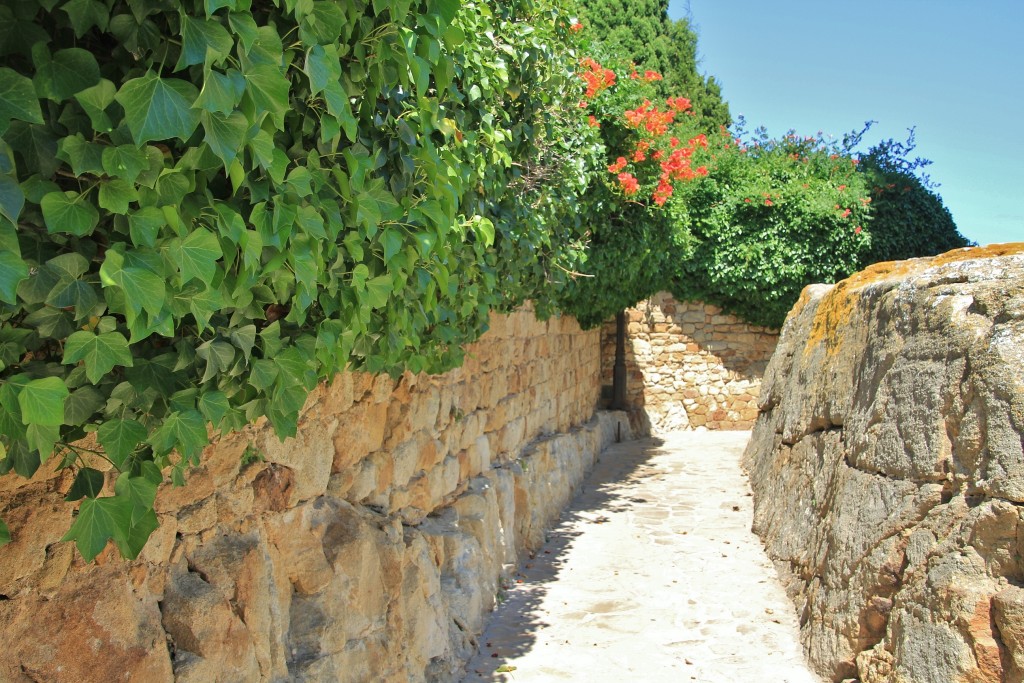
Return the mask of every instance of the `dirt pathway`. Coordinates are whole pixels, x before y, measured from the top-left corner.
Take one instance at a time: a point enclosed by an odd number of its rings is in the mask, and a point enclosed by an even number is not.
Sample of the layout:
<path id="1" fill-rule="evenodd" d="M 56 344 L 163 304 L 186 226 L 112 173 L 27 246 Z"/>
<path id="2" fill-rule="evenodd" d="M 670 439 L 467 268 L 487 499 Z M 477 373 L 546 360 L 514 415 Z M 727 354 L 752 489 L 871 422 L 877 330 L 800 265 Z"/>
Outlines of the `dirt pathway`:
<path id="1" fill-rule="evenodd" d="M 520 568 L 480 641 L 480 651 L 467 667 L 466 683 L 479 681 L 620 683 L 699 682 L 819 683 L 806 667 L 798 641 L 796 614 L 758 540 L 751 532 L 752 506 L 748 485 L 739 463 L 748 432 L 685 432 L 619 445 L 604 453 L 580 494 L 534 558 Z"/>

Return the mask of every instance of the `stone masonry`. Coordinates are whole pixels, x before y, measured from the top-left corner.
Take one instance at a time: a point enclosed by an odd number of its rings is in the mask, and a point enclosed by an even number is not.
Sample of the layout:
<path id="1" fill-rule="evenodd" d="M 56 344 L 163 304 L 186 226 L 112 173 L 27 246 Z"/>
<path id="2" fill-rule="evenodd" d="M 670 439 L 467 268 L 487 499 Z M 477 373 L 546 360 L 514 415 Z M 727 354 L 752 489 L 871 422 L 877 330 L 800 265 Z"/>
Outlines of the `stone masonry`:
<path id="1" fill-rule="evenodd" d="M 1024 280 L 1024 243 L 956 250 L 934 258 L 877 264 L 835 285 L 808 287 L 788 318 L 762 385 L 761 412 L 744 458 L 755 496 L 754 528 L 785 575 L 801 621 L 801 637 L 810 662 L 827 680 L 869 683 L 1020 683 L 1024 678 Z"/>
<path id="2" fill-rule="evenodd" d="M 10 476 L 0 477 L 0 514 L 12 528 L 13 542 L 0 549 L 0 629 L 7 649 L 0 661 L 0 680 L 11 683 L 46 682 L 395 681 L 453 680 L 473 650 L 502 579 L 526 551 L 537 546 L 603 447 L 629 431 L 624 416 L 595 412 L 599 391 L 599 332 L 582 332 L 571 318 L 537 321 L 529 310 L 493 318 L 490 332 L 468 348 L 466 366 L 439 376 L 374 377 L 348 372 L 316 390 L 306 403 L 296 438 L 281 443 L 263 423 L 212 443 L 184 488 L 163 487 L 156 500 L 160 526 L 137 561 L 123 562 L 109 546 L 93 564 L 85 565 L 71 544 L 57 541 L 70 525 L 76 504 L 63 502 L 72 476 L 45 468 L 29 481 Z"/>
<path id="3" fill-rule="evenodd" d="M 757 401 L 761 377 L 779 337 L 776 331 L 749 324 L 710 305 L 700 303 L 678 302 L 668 293 L 662 291 L 627 311 L 628 328 L 626 346 L 628 404 L 634 424 L 639 432 L 666 431 L 704 427 L 710 429 L 751 429 L 757 416 Z M 602 385 L 611 386 L 615 351 L 615 323 L 612 319 L 602 329 Z"/>

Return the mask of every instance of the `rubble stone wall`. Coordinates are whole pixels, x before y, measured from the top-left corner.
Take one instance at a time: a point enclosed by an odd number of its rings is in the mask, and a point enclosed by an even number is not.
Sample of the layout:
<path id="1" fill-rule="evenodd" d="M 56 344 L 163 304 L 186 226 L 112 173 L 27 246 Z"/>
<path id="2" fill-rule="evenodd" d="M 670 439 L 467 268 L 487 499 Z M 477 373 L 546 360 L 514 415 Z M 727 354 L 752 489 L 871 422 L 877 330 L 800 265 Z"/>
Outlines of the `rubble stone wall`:
<path id="1" fill-rule="evenodd" d="M 638 431 L 665 431 L 703 427 L 710 429 L 751 429 L 757 416 L 757 401 L 761 377 L 778 340 L 777 331 L 749 324 L 711 305 L 678 301 L 663 291 L 627 311 L 626 365 L 628 406 Z M 602 384 L 611 386 L 615 352 L 615 323 L 612 319 L 602 329 Z"/>
<path id="2" fill-rule="evenodd" d="M 744 458 L 755 496 L 755 529 L 781 569 L 801 619 L 801 636 L 811 664 L 828 680 L 868 683 L 991 683 L 1024 681 L 1024 244 L 957 250 L 935 258 L 878 264 L 834 286 L 811 286 L 790 314 L 761 387 L 760 415 Z"/>
<path id="3" fill-rule="evenodd" d="M 306 404 L 296 437 L 281 443 L 263 423 L 211 444 L 184 488 L 162 487 L 156 503 L 161 524 L 137 561 L 125 562 L 110 548 L 86 566 L 70 543 L 56 542 L 70 525 L 75 504 L 62 501 L 71 483 L 70 475 L 43 469 L 31 480 L 0 477 L 0 514 L 11 526 L 14 541 L 0 550 L 0 628 L 5 645 L 0 681 L 23 682 L 397 681 L 452 680 L 472 650 L 503 579 L 523 554 L 542 543 L 545 528 L 554 521 L 605 444 L 630 436 L 624 414 L 595 413 L 599 392 L 599 332 L 582 332 L 571 318 L 538 322 L 528 310 L 493 318 L 490 332 L 469 348 L 465 366 L 440 376 L 375 377 L 348 372 L 316 390 Z"/>

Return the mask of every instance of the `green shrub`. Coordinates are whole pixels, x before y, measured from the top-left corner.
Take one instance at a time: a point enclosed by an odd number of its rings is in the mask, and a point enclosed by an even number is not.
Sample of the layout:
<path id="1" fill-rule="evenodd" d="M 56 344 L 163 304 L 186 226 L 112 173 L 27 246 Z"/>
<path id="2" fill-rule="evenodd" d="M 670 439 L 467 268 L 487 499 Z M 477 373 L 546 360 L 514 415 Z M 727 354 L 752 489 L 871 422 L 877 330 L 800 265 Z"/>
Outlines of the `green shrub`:
<path id="1" fill-rule="evenodd" d="M 909 158 L 915 147 L 914 129 L 911 129 L 905 143 L 890 139 L 880 142 L 860 157 L 860 169 L 865 175 L 872 196 L 871 248 L 864 258 L 863 264 L 933 255 L 972 244 L 959 233 L 951 214 L 944 205 L 929 177 L 920 171 L 932 162 L 919 158 Z M 859 142 L 870 127 L 870 122 L 863 131 L 852 136 L 848 144 Z"/>
<path id="2" fill-rule="evenodd" d="M 620 62 L 612 70 L 593 60 L 585 60 L 582 76 L 588 86 L 582 108 L 603 138 L 609 166 L 592 183 L 583 206 L 591 235 L 583 269 L 593 277 L 576 279 L 566 290 L 561 303 L 585 325 L 598 325 L 616 312 L 664 288 L 685 300 L 703 300 L 760 325 L 779 327 L 805 285 L 817 282 L 833 282 L 855 271 L 870 242 L 867 226 L 869 201 L 863 174 L 857 173 L 855 159 L 822 138 L 798 138 L 791 134 L 778 141 L 759 131 L 745 143 L 722 128 L 711 136 L 702 132 L 706 123 L 686 97 L 655 100 L 660 74 L 635 71 Z"/>
<path id="3" fill-rule="evenodd" d="M 798 138 L 791 133 L 778 141 L 762 135 L 732 153 L 720 154 L 706 181 L 682 187 L 679 199 L 689 209 L 676 228 L 690 233 L 696 245 L 692 256 L 675 264 L 670 289 L 678 299 L 706 301 L 756 324 L 778 328 L 806 285 L 821 282 L 834 282 L 856 271 L 870 243 L 867 193 L 864 176 L 856 171 L 855 161 L 822 138 Z"/>

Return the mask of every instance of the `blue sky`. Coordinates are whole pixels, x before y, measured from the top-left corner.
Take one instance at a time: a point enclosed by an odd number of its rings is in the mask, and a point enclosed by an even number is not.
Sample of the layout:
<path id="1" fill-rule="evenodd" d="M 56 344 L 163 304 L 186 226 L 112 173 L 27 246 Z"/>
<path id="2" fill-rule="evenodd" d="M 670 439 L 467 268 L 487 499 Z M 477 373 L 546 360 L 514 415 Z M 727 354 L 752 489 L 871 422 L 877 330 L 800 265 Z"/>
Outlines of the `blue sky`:
<path id="1" fill-rule="evenodd" d="M 751 129 L 762 124 L 776 137 L 792 128 L 807 136 L 821 130 L 838 138 L 869 120 L 878 121 L 865 139 L 866 146 L 887 138 L 906 139 L 907 127 L 916 126 L 916 154 L 934 161 L 927 169 L 963 235 L 980 244 L 1024 240 L 1024 46 L 1024 0 L 863 0 L 856 2 L 794 0 L 772 3 L 749 0 L 671 0 L 669 14 L 675 19 L 689 14 L 699 34 L 700 70 L 718 78 L 733 117 L 744 114 Z"/>

